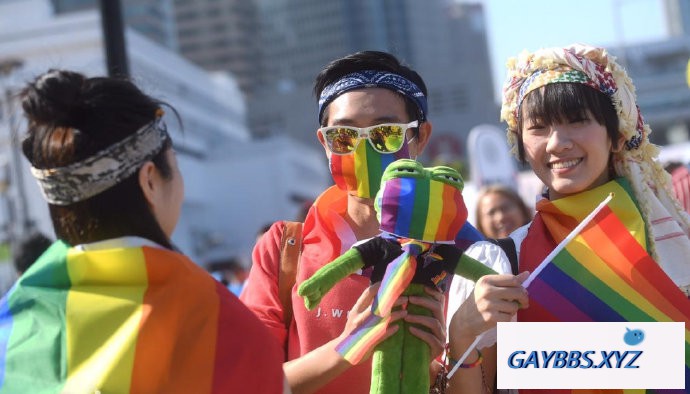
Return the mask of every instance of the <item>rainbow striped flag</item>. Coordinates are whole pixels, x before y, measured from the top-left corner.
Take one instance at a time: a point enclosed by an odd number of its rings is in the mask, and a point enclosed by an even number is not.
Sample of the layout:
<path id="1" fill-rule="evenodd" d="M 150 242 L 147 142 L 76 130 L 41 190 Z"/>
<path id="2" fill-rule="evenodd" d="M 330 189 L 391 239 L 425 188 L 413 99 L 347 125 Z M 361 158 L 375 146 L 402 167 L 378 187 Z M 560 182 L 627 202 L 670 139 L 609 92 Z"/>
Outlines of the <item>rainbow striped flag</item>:
<path id="1" fill-rule="evenodd" d="M 666 322 L 685 322 L 686 328 L 685 352 L 686 382 L 690 384 L 690 301 L 663 271 L 621 221 L 609 206 L 605 206 L 593 219 L 544 269 L 535 276 L 533 282 L 529 285 L 530 307 L 534 306 L 544 315 L 541 321 Z M 645 392 L 643 391 L 620 390 L 620 392 Z M 646 392 L 666 392 L 661 390 L 647 390 Z"/>
<path id="2" fill-rule="evenodd" d="M 376 204 L 380 206 L 380 230 L 405 238 L 409 238 L 430 242 L 453 241 L 467 219 L 467 213 L 461 190 L 457 188 L 439 181 L 426 178 L 402 177 L 385 180 L 384 189 L 377 198 Z"/>
<path id="3" fill-rule="evenodd" d="M 122 242 L 121 246 L 82 251 L 58 241 L 30 268 L 0 301 L 0 393 L 34 392 L 47 393 L 150 393 L 154 392 L 197 393 L 236 392 L 238 379 L 252 379 L 236 376 L 238 357 L 246 357 L 246 351 L 236 343 L 248 339 L 239 338 L 238 327 L 252 327 L 243 321 L 254 317 L 224 287 L 183 255 L 157 246 L 148 246 L 147 241 L 132 237 L 104 242 Z"/>

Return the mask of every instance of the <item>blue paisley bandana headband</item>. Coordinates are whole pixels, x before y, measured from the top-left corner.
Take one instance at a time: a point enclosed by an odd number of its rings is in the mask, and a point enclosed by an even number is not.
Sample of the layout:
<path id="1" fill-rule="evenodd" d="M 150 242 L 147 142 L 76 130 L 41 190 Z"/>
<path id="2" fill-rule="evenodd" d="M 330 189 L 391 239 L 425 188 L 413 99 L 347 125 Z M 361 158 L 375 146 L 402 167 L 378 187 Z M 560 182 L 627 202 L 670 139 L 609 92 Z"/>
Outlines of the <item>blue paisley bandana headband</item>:
<path id="1" fill-rule="evenodd" d="M 362 88 L 385 88 L 401 94 L 415 103 L 418 108 L 420 121 L 425 121 L 427 116 L 428 108 L 426 96 L 416 84 L 402 76 L 391 72 L 371 70 L 366 70 L 348 74 L 335 82 L 326 86 L 321 93 L 319 99 L 319 105 L 318 120 L 320 124 L 325 109 L 331 102 L 342 94 L 351 90 Z"/>
<path id="2" fill-rule="evenodd" d="M 161 117 L 157 116 L 155 120 L 145 125 L 128 137 L 98 152 L 92 156 L 81 161 L 62 167 L 47 169 L 39 169 L 32 167 L 31 172 L 36 179 L 47 202 L 54 205 L 69 205 L 92 197 L 116 185 L 137 171 L 145 162 L 150 160 L 160 152 L 166 141 L 170 138 Z"/>

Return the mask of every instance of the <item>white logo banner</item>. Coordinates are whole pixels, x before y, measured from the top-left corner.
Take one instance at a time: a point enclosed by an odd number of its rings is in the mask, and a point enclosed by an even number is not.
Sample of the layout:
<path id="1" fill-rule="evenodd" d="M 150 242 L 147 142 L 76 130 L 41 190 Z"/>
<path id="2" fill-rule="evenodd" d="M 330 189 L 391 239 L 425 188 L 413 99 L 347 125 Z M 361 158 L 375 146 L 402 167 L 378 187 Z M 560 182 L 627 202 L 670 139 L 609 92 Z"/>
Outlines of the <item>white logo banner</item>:
<path id="1" fill-rule="evenodd" d="M 620 323 L 589 322 L 559 323 L 514 322 L 510 323 L 498 323 L 497 342 L 497 388 L 502 389 L 685 389 L 685 326 L 683 322 L 643 323 L 628 322 Z"/>

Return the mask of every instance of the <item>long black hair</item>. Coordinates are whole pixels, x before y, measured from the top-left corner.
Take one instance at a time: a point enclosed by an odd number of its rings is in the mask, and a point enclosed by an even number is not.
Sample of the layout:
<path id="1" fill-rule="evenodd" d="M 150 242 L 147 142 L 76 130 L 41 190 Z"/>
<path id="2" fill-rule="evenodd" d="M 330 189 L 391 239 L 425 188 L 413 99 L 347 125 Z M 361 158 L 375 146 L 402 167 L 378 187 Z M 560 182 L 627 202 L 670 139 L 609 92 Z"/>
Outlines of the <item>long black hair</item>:
<path id="1" fill-rule="evenodd" d="M 82 160 L 136 132 L 141 127 L 154 120 L 163 103 L 145 94 L 131 82 L 124 79 L 104 77 L 89 78 L 79 73 L 62 70 L 50 70 L 27 85 L 21 92 L 22 106 L 28 121 L 27 136 L 22 145 L 24 154 L 33 167 L 40 169 L 62 167 Z M 172 248 L 170 241 L 158 223 L 139 185 L 137 171 L 122 182 L 95 196 L 66 206 L 48 204 L 56 236 L 72 245 L 99 241 L 124 236 L 138 236 L 146 238 L 166 247 Z M 173 171 L 164 153 L 173 146 L 169 138 L 163 148 L 152 160 L 164 179 L 171 179 Z"/>

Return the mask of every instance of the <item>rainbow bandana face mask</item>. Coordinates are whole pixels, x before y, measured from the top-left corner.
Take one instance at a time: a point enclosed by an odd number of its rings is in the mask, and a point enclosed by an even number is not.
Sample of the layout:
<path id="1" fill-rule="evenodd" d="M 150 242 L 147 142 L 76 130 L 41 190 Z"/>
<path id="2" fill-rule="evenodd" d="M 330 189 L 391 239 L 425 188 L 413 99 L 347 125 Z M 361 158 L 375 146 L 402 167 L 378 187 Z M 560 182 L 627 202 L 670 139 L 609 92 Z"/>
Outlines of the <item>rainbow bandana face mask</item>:
<path id="1" fill-rule="evenodd" d="M 467 212 L 462 195 L 464 185 L 461 177 L 457 171 L 449 167 L 442 166 L 425 168 L 418 162 L 413 160 L 398 160 L 387 168 L 381 179 L 382 186 L 375 199 L 375 206 L 382 231 L 401 237 L 437 243 L 447 242 L 452 243 L 467 218 Z"/>
<path id="2" fill-rule="evenodd" d="M 383 154 L 376 151 L 368 141 L 361 141 L 356 146 L 355 151 L 350 154 L 342 155 L 332 154 L 329 161 L 330 171 L 334 181 L 339 188 L 359 197 L 364 198 L 373 198 L 379 190 L 383 173 L 388 165 L 399 159 L 409 159 L 409 153 L 406 141 L 397 152 L 389 154 Z"/>

